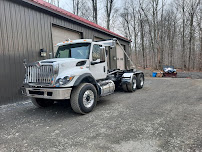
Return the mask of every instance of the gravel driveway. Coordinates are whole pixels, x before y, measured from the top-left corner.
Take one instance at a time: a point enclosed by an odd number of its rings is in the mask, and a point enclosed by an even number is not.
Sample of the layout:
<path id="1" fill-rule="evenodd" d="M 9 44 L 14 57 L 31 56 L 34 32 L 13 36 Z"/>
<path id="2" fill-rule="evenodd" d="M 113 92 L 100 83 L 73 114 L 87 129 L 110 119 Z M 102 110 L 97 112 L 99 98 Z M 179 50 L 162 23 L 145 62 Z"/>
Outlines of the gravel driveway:
<path id="1" fill-rule="evenodd" d="M 186 79 L 158 78 L 147 78 L 144 88 L 133 93 L 116 92 L 115 94 L 101 98 L 96 108 L 92 113 L 85 115 L 79 115 L 74 113 L 68 104 L 58 103 L 49 108 L 41 109 L 34 107 L 30 101 L 0 107 L 0 151 L 5 152 L 16 151 L 14 152 L 41 151 L 63 151 L 97 152 L 107 151 L 122 152 L 171 152 L 169 151 L 178 152 L 202 152 L 202 80 Z"/>

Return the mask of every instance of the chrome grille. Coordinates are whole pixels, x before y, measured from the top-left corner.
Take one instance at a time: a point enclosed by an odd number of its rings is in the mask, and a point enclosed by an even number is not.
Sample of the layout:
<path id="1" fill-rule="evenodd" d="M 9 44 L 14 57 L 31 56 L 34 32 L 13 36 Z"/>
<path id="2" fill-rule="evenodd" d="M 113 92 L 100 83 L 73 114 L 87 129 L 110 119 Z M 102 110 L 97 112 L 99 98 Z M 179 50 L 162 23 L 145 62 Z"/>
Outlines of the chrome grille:
<path id="1" fill-rule="evenodd" d="M 39 67 L 35 66 L 37 65 L 31 65 L 33 66 L 28 66 L 27 69 L 27 75 L 26 79 L 27 83 L 43 83 L 50 84 L 54 75 L 53 70 L 53 66 L 51 65 L 42 65 Z"/>

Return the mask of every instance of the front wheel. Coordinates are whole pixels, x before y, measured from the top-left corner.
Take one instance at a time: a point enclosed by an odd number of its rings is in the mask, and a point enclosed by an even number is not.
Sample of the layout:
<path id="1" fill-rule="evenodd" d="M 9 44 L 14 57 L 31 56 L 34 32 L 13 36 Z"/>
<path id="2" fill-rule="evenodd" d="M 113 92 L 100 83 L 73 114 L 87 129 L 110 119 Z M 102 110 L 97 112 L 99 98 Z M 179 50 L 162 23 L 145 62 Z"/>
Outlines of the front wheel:
<path id="1" fill-rule="evenodd" d="M 92 111 L 96 105 L 97 101 L 97 92 L 95 88 L 92 84 L 88 83 L 85 83 L 81 84 L 72 90 L 70 101 L 72 109 L 77 113 L 84 114 L 88 113 Z"/>
<path id="2" fill-rule="evenodd" d="M 53 105 L 54 103 L 54 101 L 49 99 L 35 98 L 31 98 L 32 103 L 36 106 L 42 108 L 48 107 Z"/>

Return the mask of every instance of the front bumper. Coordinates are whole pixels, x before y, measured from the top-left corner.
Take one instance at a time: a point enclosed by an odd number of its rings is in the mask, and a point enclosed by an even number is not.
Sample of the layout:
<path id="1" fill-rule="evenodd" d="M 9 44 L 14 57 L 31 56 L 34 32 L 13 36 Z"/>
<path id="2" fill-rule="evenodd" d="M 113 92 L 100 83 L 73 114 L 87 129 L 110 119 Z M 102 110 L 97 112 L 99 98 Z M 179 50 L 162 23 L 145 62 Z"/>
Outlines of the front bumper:
<path id="1" fill-rule="evenodd" d="M 71 92 L 72 88 L 34 88 L 24 87 L 20 90 L 22 90 L 22 94 L 26 96 L 36 98 L 53 99 L 57 100 L 70 99 Z"/>

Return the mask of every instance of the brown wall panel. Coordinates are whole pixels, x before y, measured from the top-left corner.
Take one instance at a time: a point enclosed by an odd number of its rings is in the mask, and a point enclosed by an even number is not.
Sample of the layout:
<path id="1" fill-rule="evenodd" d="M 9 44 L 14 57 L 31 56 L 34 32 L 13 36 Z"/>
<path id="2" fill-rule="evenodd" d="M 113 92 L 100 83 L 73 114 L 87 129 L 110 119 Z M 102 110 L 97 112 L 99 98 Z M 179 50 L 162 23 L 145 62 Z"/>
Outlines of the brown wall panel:
<path id="1" fill-rule="evenodd" d="M 4 49 L 5 51 L 3 43 L 3 36 L 4 38 L 3 33 L 3 16 L 2 18 L 3 14 L 1 12 L 0 15 L 0 72 L 1 70 L 0 75 L 0 84 L 3 84 L 4 78 L 4 71 L 5 69 L 4 62 L 5 64 L 4 59 Z M 1 93 L 0 96 L 2 101 L 4 101 L 3 96 L 1 94 L 5 94 L 5 89 L 2 87 L 0 87 L 0 93 Z M 0 1 L 0 10 L 4 9 L 3 8 L 3 1 Z"/>
<path id="2" fill-rule="evenodd" d="M 13 101 L 16 95 L 17 85 L 16 86 L 17 76 L 17 67 L 18 65 L 16 61 L 17 59 L 17 55 L 16 57 L 17 51 L 16 53 L 17 47 L 17 40 L 16 42 L 17 36 L 15 21 L 14 6 L 12 3 L 8 3 L 8 12 L 5 13 L 8 13 L 8 16 L 6 25 L 9 25 L 7 29 L 7 32 L 9 32 L 9 39 L 8 43 L 9 47 L 10 65 L 11 73 L 9 75 L 12 88 L 9 89 L 11 94 L 15 95 L 10 97 L 12 97 L 12 99 Z"/>
<path id="3" fill-rule="evenodd" d="M 9 25 L 7 25 L 8 17 L 9 14 L 5 11 L 8 6 L 8 2 L 6 5 L 5 1 L 2 1 L 1 8 L 2 13 L 0 13 L 1 15 L 1 20 L 2 24 L 1 29 L 2 27 L 2 35 L 4 50 L 4 57 L 3 55 L 4 61 L 4 71 L 2 71 L 2 81 L 3 79 L 1 86 L 5 89 L 4 94 L 1 94 L 1 96 L 4 102 L 5 98 L 5 93 L 6 95 L 9 91 L 13 91 L 8 89 L 7 85 L 11 85 L 12 84 L 10 80 L 10 75 L 9 71 L 10 67 L 10 59 L 11 57 L 9 56 L 10 50 L 9 44 L 10 32 L 8 31 L 8 27 L 10 27 L 10 23 Z M 11 100 L 9 96 L 8 99 L 9 100 Z M 7 20 L 6 18 L 7 16 Z M 11 55 L 12 57 L 12 54 Z"/>
<path id="4" fill-rule="evenodd" d="M 25 32 L 26 24 L 24 21 L 25 16 L 24 14 L 23 7 L 19 5 L 15 4 L 13 4 L 15 9 L 16 19 L 14 19 L 14 21 L 16 24 L 18 36 L 17 37 L 17 42 L 18 46 L 16 52 L 17 52 L 16 57 L 18 58 L 18 62 L 16 64 L 17 66 L 18 76 L 19 77 L 15 78 L 16 82 L 16 96 L 17 96 L 14 101 L 15 102 L 16 102 L 16 98 L 20 100 L 21 98 L 22 100 L 22 96 L 19 96 L 19 90 L 23 80 L 24 76 L 25 68 L 24 70 L 23 61 L 24 59 L 30 57 L 27 54 L 27 36 Z"/>

